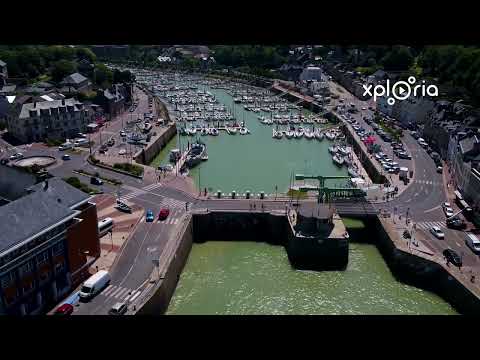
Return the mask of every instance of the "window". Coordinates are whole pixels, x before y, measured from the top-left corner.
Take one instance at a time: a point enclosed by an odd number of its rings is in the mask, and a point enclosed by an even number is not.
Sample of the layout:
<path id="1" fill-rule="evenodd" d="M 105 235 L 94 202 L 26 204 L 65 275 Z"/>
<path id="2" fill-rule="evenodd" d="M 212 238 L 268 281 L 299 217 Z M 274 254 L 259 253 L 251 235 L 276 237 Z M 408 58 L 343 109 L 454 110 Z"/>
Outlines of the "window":
<path id="1" fill-rule="evenodd" d="M 38 255 L 37 258 L 37 262 L 40 266 L 41 265 L 45 263 L 48 262 L 48 253 L 49 252 L 45 251 L 44 252 Z"/>
<path id="2" fill-rule="evenodd" d="M 34 282 L 32 281 L 30 282 L 29 282 L 23 285 L 23 289 L 22 287 L 23 293 L 26 293 L 34 288 Z"/>
<path id="3" fill-rule="evenodd" d="M 60 242 L 56 244 L 53 247 L 53 254 L 56 255 L 57 255 L 63 252 L 64 247 L 62 242 Z"/>
<path id="4" fill-rule="evenodd" d="M 56 263 L 55 266 L 55 271 L 58 272 L 62 271 L 64 267 L 64 262 L 58 262 L 60 263 Z"/>
<path id="5" fill-rule="evenodd" d="M 22 275 L 27 274 L 32 271 L 33 267 L 31 261 L 27 262 L 21 266 L 20 267 L 20 272 Z"/>
<path id="6" fill-rule="evenodd" d="M 14 277 L 12 272 L 9 272 L 1 278 L 1 284 L 2 288 L 6 288 L 12 285 L 14 281 Z"/>

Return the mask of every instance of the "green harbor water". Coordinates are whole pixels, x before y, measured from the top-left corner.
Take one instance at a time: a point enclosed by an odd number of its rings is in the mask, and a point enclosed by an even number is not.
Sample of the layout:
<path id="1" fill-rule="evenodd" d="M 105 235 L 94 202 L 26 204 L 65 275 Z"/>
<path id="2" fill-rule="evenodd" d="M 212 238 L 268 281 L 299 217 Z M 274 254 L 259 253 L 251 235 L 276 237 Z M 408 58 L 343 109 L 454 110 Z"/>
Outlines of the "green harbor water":
<path id="1" fill-rule="evenodd" d="M 201 244 L 194 244 L 188 260 L 166 314 L 200 315 L 221 314 L 237 315 L 260 314 L 301 314 L 344 315 L 367 314 L 385 315 L 396 314 L 456 314 L 455 310 L 438 296 L 420 289 L 397 282 L 394 278 L 376 247 L 368 244 L 350 244 L 349 263 L 346 271 L 325 272 L 299 271 L 291 268 L 285 249 L 281 246 L 252 242 L 226 242 L 211 241 Z"/>
<path id="2" fill-rule="evenodd" d="M 328 150 L 332 143 L 325 139 L 323 141 L 302 139 L 272 139 L 272 126 L 261 124 L 257 117 L 266 113 L 255 113 L 244 110 L 243 106 L 235 105 L 235 112 L 238 122 L 245 120 L 246 126 L 250 131 L 250 135 L 229 135 L 222 131 L 219 136 L 197 136 L 202 141 L 206 143 L 209 160 L 190 170 L 190 174 L 198 187 L 205 188 L 214 191 L 220 190 L 226 194 L 234 190 L 239 194 L 249 190 L 253 192 L 265 191 L 267 193 L 274 193 L 276 185 L 279 192 L 286 192 L 289 186 L 292 173 L 303 173 L 331 175 L 347 175 L 347 168 L 338 168 L 333 162 Z M 171 140 L 150 165 L 155 166 L 168 163 L 168 156 L 171 149 L 187 145 L 187 141 L 192 142 L 196 138 L 188 136 L 178 136 Z M 231 96 L 221 89 L 210 89 L 216 96 L 218 100 L 230 109 L 234 104 Z M 312 128 L 313 124 L 304 125 Z M 319 123 L 314 127 L 320 127 Z"/>
<path id="3" fill-rule="evenodd" d="M 350 243 L 349 265 L 346 271 L 330 272 L 295 271 L 290 265 L 284 248 L 263 243 L 249 242 L 210 241 L 203 244 L 194 244 L 169 307 L 167 314 L 457 314 L 450 305 L 434 294 L 396 281 L 387 266 L 375 245 Z M 289 188 L 291 173 L 312 173 L 318 175 L 347 175 L 347 170 L 335 166 L 327 149 L 331 144 L 328 140 L 286 139 L 278 140 L 272 138 L 272 126 L 262 125 L 256 116 L 267 114 L 247 112 L 238 104 L 235 111 L 238 122 L 244 121 L 252 134 L 243 136 L 223 133 L 216 137 L 199 136 L 207 145 L 209 160 L 189 172 L 200 188 L 206 187 L 211 191 L 229 192 L 233 190 L 273 193 L 276 185 L 279 192 L 284 192 Z M 155 166 L 168 163 L 168 155 L 171 149 L 185 146 L 194 137 L 176 136 L 151 163 Z M 233 106 L 233 99 L 224 90 L 210 89 L 220 101 L 229 107 Z M 353 220 L 348 226 L 357 227 L 362 225 Z"/>

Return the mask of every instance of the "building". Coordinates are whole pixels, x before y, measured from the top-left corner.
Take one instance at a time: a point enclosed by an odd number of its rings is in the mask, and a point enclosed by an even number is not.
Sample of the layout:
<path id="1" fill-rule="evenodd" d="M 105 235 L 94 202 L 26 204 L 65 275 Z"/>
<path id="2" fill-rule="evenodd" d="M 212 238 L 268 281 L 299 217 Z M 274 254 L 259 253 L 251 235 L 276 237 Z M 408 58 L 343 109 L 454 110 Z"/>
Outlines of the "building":
<path id="1" fill-rule="evenodd" d="M 7 127 L 9 134 L 20 141 L 27 143 L 49 139 L 56 139 L 61 140 L 76 137 L 79 132 L 85 132 L 88 124 L 92 122 L 92 113 L 80 102 L 72 98 L 68 99 L 47 101 L 36 101 L 20 104 L 15 108 L 20 110 L 13 111 L 7 118 Z"/>
<path id="2" fill-rule="evenodd" d="M 459 190 L 468 204 L 474 211 L 474 220 L 479 227 L 480 223 L 480 134 L 477 129 L 470 129 L 466 131 L 459 131 L 456 135 L 451 137 L 448 148 L 448 161 L 454 182 L 454 186 Z"/>
<path id="3" fill-rule="evenodd" d="M 322 72 L 320 68 L 318 67 L 309 66 L 305 68 L 304 68 L 302 72 L 299 77 L 300 81 L 307 81 L 312 80 L 321 81 L 322 79 Z"/>
<path id="4" fill-rule="evenodd" d="M 0 86 L 3 86 L 7 84 L 8 75 L 7 64 L 1 60 L 0 61 Z"/>
<path id="5" fill-rule="evenodd" d="M 0 207 L 0 277 L 0 314 L 18 315 L 41 314 L 49 310 L 64 296 L 77 286 L 89 275 L 88 268 L 100 255 L 100 246 L 98 232 L 98 222 L 96 206 L 92 201 L 92 197 L 69 185 L 61 179 L 52 178 L 28 188 L 25 195 Z"/>
<path id="6" fill-rule="evenodd" d="M 97 91 L 97 96 L 94 103 L 101 105 L 105 112 L 107 114 L 111 117 L 115 117 L 125 111 L 125 103 L 127 102 L 127 98 L 132 96 L 129 94 L 129 90 L 127 85 L 119 84 L 113 84 L 109 89 L 101 90 Z"/>
<path id="7" fill-rule="evenodd" d="M 64 78 L 60 84 L 64 87 L 61 90 L 61 92 L 71 93 L 74 92 L 79 92 L 86 93 L 92 90 L 92 83 L 86 77 L 81 74 L 77 72 L 70 75 Z"/>

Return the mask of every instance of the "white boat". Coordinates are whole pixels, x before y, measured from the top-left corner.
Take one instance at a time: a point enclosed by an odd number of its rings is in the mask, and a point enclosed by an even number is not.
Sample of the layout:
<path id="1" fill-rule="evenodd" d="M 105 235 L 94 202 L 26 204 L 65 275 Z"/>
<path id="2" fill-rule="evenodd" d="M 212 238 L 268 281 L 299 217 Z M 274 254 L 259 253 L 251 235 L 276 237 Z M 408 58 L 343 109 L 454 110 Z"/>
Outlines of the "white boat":
<path id="1" fill-rule="evenodd" d="M 239 132 L 241 135 L 246 135 L 250 132 L 249 131 L 247 128 L 243 127 L 242 127 Z"/>
<path id="2" fill-rule="evenodd" d="M 335 146 L 330 146 L 328 149 L 328 151 L 332 154 L 336 154 L 338 150 L 338 147 L 334 145 Z"/>
<path id="3" fill-rule="evenodd" d="M 326 131 L 328 132 L 325 133 L 325 137 L 329 140 L 331 141 L 335 140 L 335 136 L 336 137 L 334 133 Z"/>
<path id="4" fill-rule="evenodd" d="M 202 128 L 201 131 L 201 135 L 204 136 L 209 134 L 209 132 L 206 128 Z"/>
<path id="5" fill-rule="evenodd" d="M 286 138 L 290 138 L 289 139 L 295 136 L 295 132 L 290 130 L 286 131 L 285 134 Z"/>
<path id="6" fill-rule="evenodd" d="M 339 154 L 335 154 L 332 158 L 333 162 L 338 166 L 340 167 L 344 165 L 344 161 L 343 156 L 342 158 Z"/>
<path id="7" fill-rule="evenodd" d="M 302 130 L 299 130 L 295 131 L 295 137 L 298 138 L 302 138 L 304 134 L 304 131 Z"/>
<path id="8" fill-rule="evenodd" d="M 314 133 L 310 131 L 306 131 L 304 134 L 306 138 L 310 140 L 314 138 L 315 138 L 315 137 Z"/>
<path id="9" fill-rule="evenodd" d="M 356 178 L 360 177 L 359 173 L 352 167 L 349 167 L 348 170 L 349 175 L 354 178 Z"/>
<path id="10" fill-rule="evenodd" d="M 232 128 L 228 128 L 230 136 L 231 135 L 236 135 L 237 133 L 237 128 L 233 127 Z"/>
<path id="11" fill-rule="evenodd" d="M 338 152 L 343 156 L 347 156 L 349 153 L 349 151 L 347 147 L 343 146 L 339 146 L 338 148 Z"/>
<path id="12" fill-rule="evenodd" d="M 324 136 L 324 135 L 323 133 L 318 131 L 318 133 L 317 131 L 315 135 L 318 141 L 319 139 L 320 141 L 323 140 Z"/>
<path id="13" fill-rule="evenodd" d="M 212 128 L 210 132 L 210 134 L 214 136 L 218 136 L 219 134 L 219 133 L 218 129 L 214 128 Z"/>

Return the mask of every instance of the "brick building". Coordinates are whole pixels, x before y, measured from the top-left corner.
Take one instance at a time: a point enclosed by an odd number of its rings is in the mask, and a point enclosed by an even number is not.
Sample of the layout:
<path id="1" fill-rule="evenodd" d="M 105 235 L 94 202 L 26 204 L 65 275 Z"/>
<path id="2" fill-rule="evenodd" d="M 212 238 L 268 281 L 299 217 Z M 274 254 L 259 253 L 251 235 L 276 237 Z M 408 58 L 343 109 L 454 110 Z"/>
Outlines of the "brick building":
<path id="1" fill-rule="evenodd" d="M 25 189 L 26 194 L 0 207 L 0 268 L 0 314 L 21 315 L 46 313 L 63 297 L 82 282 L 88 275 L 88 268 L 100 255 L 100 244 L 98 234 L 98 222 L 96 206 L 92 201 L 92 197 L 69 185 L 61 179 L 53 178 Z"/>

